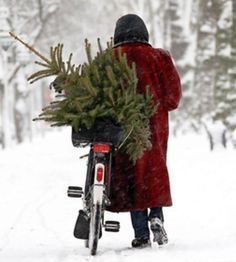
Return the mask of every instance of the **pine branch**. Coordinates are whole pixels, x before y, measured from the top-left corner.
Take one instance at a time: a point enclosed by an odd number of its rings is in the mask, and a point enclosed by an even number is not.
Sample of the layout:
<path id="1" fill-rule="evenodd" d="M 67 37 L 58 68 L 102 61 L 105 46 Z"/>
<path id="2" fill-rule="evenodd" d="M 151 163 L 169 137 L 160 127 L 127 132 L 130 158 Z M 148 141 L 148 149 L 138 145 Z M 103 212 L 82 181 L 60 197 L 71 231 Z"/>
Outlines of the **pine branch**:
<path id="1" fill-rule="evenodd" d="M 100 38 L 97 39 L 97 40 L 99 52 L 101 54 L 103 51 L 103 47 L 102 49 Z"/>
<path id="2" fill-rule="evenodd" d="M 28 48 L 29 50 L 35 54 L 44 61 L 48 64 L 50 64 L 50 61 L 38 51 L 34 48 L 28 44 L 26 43 L 21 39 L 14 33 L 13 32 L 9 32 L 10 36 L 11 36 L 18 41 Z"/>
<path id="3" fill-rule="evenodd" d="M 137 92 L 137 84 L 138 82 L 135 64 L 129 66 L 126 55 L 122 53 L 120 48 L 116 53 L 112 47 L 112 42 L 107 42 L 107 49 L 103 50 L 99 38 L 98 41 L 98 51 L 96 57 L 92 59 L 91 49 L 91 45 L 86 38 L 85 43 L 85 48 L 88 62 L 78 66 L 72 65 L 72 53 L 65 63 L 62 57 L 63 45 L 59 44 L 55 47 L 50 47 L 50 59 L 46 58 L 12 33 L 11 35 L 35 53 L 44 62 L 35 62 L 44 68 L 44 69 L 34 73 L 27 79 L 32 83 L 45 77 L 55 75 L 56 77 L 51 85 L 57 94 L 65 94 L 64 99 L 60 101 L 53 101 L 49 105 L 42 109 L 42 113 L 33 121 L 42 120 L 51 123 L 51 126 L 62 126 L 67 125 L 71 126 L 77 130 L 83 125 L 88 129 L 92 127 L 96 119 L 101 118 L 107 118 L 111 119 L 125 130 L 125 139 L 122 145 L 121 150 L 128 154 L 133 163 L 147 150 L 151 148 L 150 138 L 151 134 L 149 124 L 150 118 L 155 112 L 157 108 L 153 103 L 152 96 L 148 87 L 146 89 L 146 93 L 142 94 Z"/>

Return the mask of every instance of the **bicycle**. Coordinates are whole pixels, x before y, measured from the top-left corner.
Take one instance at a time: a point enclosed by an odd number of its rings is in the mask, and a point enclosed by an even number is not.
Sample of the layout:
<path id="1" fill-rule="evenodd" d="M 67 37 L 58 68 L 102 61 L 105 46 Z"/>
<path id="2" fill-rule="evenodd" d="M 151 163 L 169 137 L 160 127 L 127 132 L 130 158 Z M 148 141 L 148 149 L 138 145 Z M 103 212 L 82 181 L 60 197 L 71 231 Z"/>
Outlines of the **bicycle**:
<path id="1" fill-rule="evenodd" d="M 104 214 L 106 207 L 110 205 L 109 195 L 110 193 L 110 185 L 112 170 L 113 157 L 115 152 L 122 142 L 124 137 L 124 132 L 122 128 L 109 119 L 97 119 L 92 129 L 82 128 L 77 132 L 72 128 L 72 142 L 75 147 L 85 146 L 90 145 L 90 151 L 88 155 L 88 165 L 84 193 L 82 187 L 74 186 L 69 186 L 67 192 L 69 197 L 74 197 L 83 198 L 83 210 L 79 210 L 79 215 L 77 219 L 74 231 L 74 237 L 85 240 L 85 246 L 90 248 L 90 255 L 96 255 L 99 238 L 102 236 L 102 227 L 106 231 L 115 232 L 119 232 L 120 226 L 119 222 L 115 221 L 104 221 Z"/>

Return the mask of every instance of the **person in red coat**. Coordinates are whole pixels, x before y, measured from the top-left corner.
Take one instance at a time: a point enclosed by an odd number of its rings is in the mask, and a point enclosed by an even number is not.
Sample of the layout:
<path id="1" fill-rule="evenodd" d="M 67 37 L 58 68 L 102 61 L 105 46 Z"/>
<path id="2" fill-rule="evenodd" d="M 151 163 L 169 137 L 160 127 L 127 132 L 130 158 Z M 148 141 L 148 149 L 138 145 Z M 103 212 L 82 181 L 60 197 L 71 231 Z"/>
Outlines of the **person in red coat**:
<path id="1" fill-rule="evenodd" d="M 139 16 L 133 14 L 129 14 L 119 18 L 116 24 L 114 36 L 114 50 L 121 49 L 122 53 L 125 53 L 129 64 L 135 62 L 137 71 L 138 83 L 137 87 L 139 92 L 145 92 L 145 88 L 149 86 L 155 103 L 159 104 L 158 109 L 150 121 L 152 148 L 144 153 L 142 157 L 138 159 L 135 165 L 128 161 L 127 155 L 119 153 L 115 158 L 115 162 L 114 171 L 111 178 L 111 196 L 110 194 L 111 206 L 107 209 L 114 212 L 121 212 L 130 211 L 132 224 L 134 229 L 135 238 L 132 242 L 132 247 L 144 247 L 150 245 L 149 220 L 151 225 L 151 229 L 154 235 L 154 240 L 160 245 L 167 243 L 168 241 L 167 235 L 163 226 L 164 221 L 162 207 L 172 205 L 168 171 L 166 161 L 168 134 L 168 112 L 177 108 L 181 97 L 181 88 L 180 79 L 169 52 L 163 49 L 157 48 L 153 48 L 149 43 L 149 35 L 144 22 Z"/>

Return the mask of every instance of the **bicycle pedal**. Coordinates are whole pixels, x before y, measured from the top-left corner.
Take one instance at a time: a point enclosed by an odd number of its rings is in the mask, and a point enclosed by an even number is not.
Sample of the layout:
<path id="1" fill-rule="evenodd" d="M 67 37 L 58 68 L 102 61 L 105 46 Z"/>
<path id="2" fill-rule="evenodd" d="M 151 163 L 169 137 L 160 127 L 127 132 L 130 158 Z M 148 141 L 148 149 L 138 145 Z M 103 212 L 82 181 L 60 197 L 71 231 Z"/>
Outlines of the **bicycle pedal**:
<path id="1" fill-rule="evenodd" d="M 74 186 L 69 186 L 67 192 L 68 197 L 71 197 L 78 198 L 82 197 L 83 192 L 82 187 Z"/>
<path id="2" fill-rule="evenodd" d="M 105 231 L 112 232 L 119 232 L 120 228 L 120 223 L 117 221 L 105 221 L 105 226 L 104 224 Z"/>

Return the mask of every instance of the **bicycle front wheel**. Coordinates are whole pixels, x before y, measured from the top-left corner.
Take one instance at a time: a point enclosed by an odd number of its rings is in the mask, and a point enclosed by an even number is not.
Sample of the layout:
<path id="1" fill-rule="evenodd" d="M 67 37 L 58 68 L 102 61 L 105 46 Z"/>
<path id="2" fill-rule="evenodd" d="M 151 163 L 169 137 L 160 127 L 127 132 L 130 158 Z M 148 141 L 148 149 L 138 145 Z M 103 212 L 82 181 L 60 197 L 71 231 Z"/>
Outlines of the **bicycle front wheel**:
<path id="1" fill-rule="evenodd" d="M 96 203 L 91 209 L 90 226 L 89 238 L 89 242 L 90 254 L 92 255 L 96 255 L 96 254 L 98 243 L 100 232 L 102 212 L 102 208 L 100 204 Z"/>

